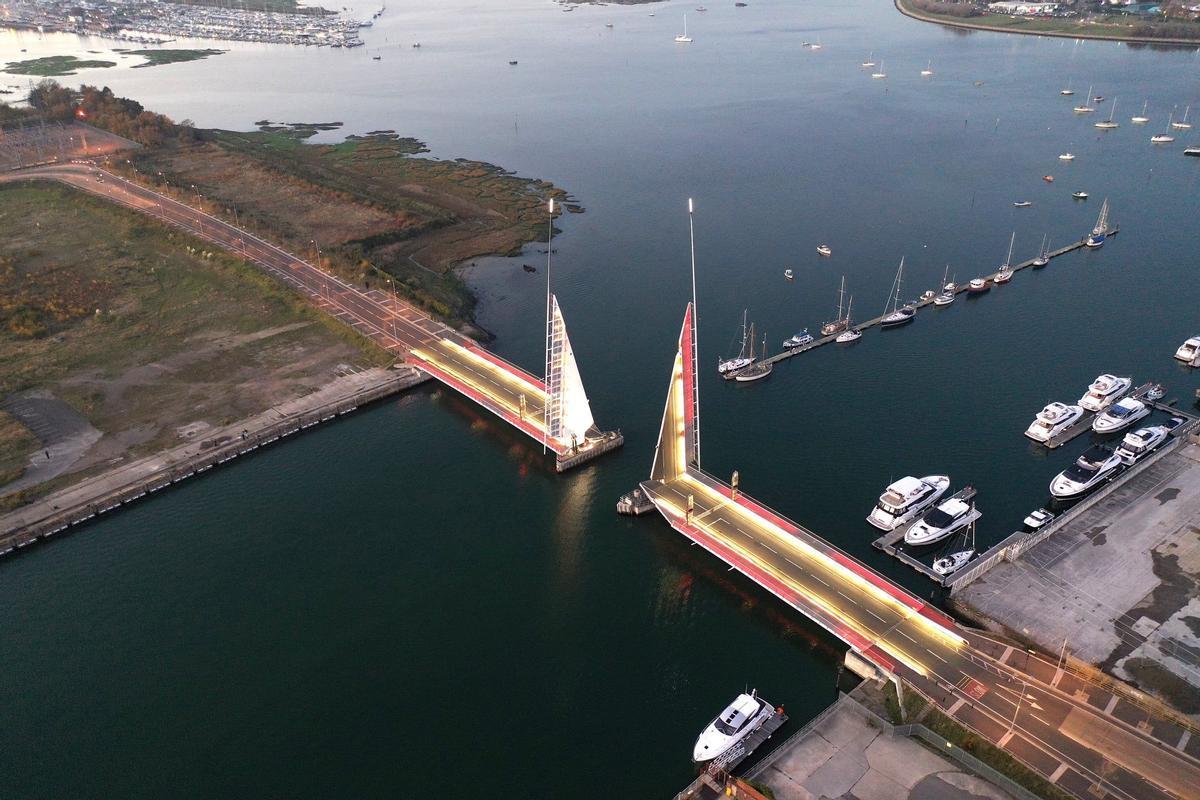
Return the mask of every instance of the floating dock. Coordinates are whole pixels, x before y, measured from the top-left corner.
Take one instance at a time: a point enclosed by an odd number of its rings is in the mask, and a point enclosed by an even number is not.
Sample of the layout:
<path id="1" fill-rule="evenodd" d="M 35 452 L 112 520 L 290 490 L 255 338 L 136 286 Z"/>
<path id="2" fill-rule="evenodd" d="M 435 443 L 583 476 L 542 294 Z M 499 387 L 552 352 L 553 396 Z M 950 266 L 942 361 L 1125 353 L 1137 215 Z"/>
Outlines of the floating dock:
<path id="1" fill-rule="evenodd" d="M 903 538 L 906 532 L 921 519 L 923 514 L 912 521 L 884 534 L 872 542 L 872 546 L 892 556 L 938 583 L 942 585 L 948 576 L 939 575 L 932 568 L 902 548 Z M 949 498 L 970 501 L 976 496 L 976 490 L 972 487 L 968 486 Z M 982 515 L 973 503 L 968 518 L 968 526 L 972 524 Z M 917 545 L 924 550 L 931 545 Z M 929 508 L 936 507 L 937 503 Z"/>
<path id="2" fill-rule="evenodd" d="M 759 362 L 773 364 L 813 350 L 836 341 L 840 332 L 816 339 L 812 342 L 799 347 L 787 349 Z M 1087 238 L 1085 237 L 1066 246 L 1047 253 L 1047 258 L 1050 260 L 1085 247 Z M 863 331 L 879 325 L 885 315 L 862 322 L 853 324 L 856 329 Z M 1034 266 L 1035 259 L 1030 259 L 1010 267 L 1011 272 L 1015 273 Z M 933 304 L 933 296 L 915 301 L 911 304 L 914 308 L 920 309 Z M 968 282 L 955 287 L 955 295 L 966 293 L 968 289 Z M 985 276 L 991 288 L 995 288 L 994 278 L 998 271 Z M 1107 237 L 1116 236 L 1120 227 L 1113 227 L 1105 233 Z"/>
<path id="3" fill-rule="evenodd" d="M 1071 441 L 1080 435 L 1092 429 L 1092 424 L 1096 416 L 1096 412 L 1085 411 L 1082 417 L 1074 424 L 1046 442 L 1042 444 L 1049 449 L 1055 449 Z M 1158 404 L 1154 401 L 1149 400 L 1146 395 L 1157 385 L 1152 383 L 1146 383 L 1134 390 L 1129 396 L 1142 401 L 1152 408 L 1159 408 Z"/>

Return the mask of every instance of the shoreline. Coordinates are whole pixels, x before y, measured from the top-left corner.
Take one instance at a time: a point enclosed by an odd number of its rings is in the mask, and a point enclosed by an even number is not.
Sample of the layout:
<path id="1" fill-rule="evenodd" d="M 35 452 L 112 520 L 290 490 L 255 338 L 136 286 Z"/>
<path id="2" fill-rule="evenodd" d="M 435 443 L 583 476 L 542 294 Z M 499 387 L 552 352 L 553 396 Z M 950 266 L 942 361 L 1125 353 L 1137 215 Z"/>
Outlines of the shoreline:
<path id="1" fill-rule="evenodd" d="M 1099 40 L 1151 45 L 1162 45 L 1172 47 L 1183 47 L 1200 48 L 1200 39 L 1182 39 L 1127 36 L 1082 32 L 1021 30 L 1023 29 L 983 24 L 974 24 L 969 22 L 945 18 L 907 6 L 904 0 L 893 0 L 896 10 L 903 15 L 915 20 L 959 29 L 1032 36 L 1045 36 L 1058 38 Z"/>

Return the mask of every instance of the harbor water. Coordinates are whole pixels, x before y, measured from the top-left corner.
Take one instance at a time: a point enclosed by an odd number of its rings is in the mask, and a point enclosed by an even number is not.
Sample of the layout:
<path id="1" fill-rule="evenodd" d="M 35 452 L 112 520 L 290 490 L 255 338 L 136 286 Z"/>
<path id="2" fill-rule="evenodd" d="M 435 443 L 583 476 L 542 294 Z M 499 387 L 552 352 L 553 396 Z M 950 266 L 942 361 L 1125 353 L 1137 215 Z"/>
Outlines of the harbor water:
<path id="1" fill-rule="evenodd" d="M 252 129 L 254 121 L 345 123 L 319 140 L 386 128 L 427 141 L 434 157 L 482 159 L 567 188 L 588 211 L 561 219 L 553 277 L 597 422 L 625 433 L 625 449 L 562 476 L 536 445 L 449 391 L 428 387 L 306 432 L 1 563 L 0 765 L 7 797 L 393 797 L 399 792 L 447 796 L 665 797 L 688 782 L 693 737 L 741 689 L 753 686 L 800 724 L 832 701 L 843 646 L 651 517 L 617 518 L 613 503 L 648 473 L 684 305 L 689 298 L 687 197 L 696 198 L 703 467 L 721 477 L 739 469 L 742 488 L 927 598 L 934 585 L 869 546 L 878 533 L 863 520 L 890 479 L 937 473 L 978 490 L 980 544 L 999 541 L 1047 499 L 1050 479 L 1087 447 L 1087 435 L 1054 452 L 1035 447 L 1020 434 L 1047 401 L 1075 402 L 1101 371 L 1161 383 L 1188 405 L 1200 378 L 1170 358 L 1179 343 L 1199 331 L 1194 232 L 1200 201 L 1200 160 L 1182 157 L 1192 131 L 1165 148 L 1150 145 L 1174 105 L 1200 107 L 1200 61 L 1195 50 L 954 31 L 906 19 L 881 0 L 825 4 L 773 0 L 696 12 L 692 3 L 564 8 L 542 0 L 450 0 L 417 8 L 391 3 L 355 51 L 204 42 L 230 51 L 201 61 L 144 69 L 89 70 L 63 80 L 96 83 L 198 126 Z M 859 318 L 879 315 L 903 255 L 906 299 L 938 285 L 946 268 L 959 283 L 997 269 L 1016 230 L 1015 261 L 1087 234 L 1106 196 L 1122 232 L 1100 250 L 1070 253 L 983 296 L 920 311 L 914 324 L 788 359 L 755 385 L 720 381 L 714 363 L 736 348 L 744 308 L 773 353 L 788 336 L 832 318 L 842 274 Z M 468 273 L 497 352 L 536 372 L 542 359 L 545 259 L 534 244 L 522 258 L 481 260 Z M 102 39 L 1 32 L 5 60 L 110 49 Z M 1107 98 L 1091 116 L 1070 113 L 1090 85 Z M 859 65 L 872 52 L 888 76 L 877 80 Z M 1118 130 L 1095 129 L 1116 99 Z M 674 44 L 687 10 L 692 45 Z M 1150 125 L 1129 123 L 1148 99 Z"/>

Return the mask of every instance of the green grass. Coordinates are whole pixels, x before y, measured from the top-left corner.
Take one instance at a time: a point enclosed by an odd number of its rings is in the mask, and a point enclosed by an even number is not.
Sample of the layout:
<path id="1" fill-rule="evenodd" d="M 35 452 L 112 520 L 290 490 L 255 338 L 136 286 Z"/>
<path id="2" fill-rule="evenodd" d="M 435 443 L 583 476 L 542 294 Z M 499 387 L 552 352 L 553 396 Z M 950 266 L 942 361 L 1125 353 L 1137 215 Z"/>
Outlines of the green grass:
<path id="1" fill-rule="evenodd" d="M 134 68 L 143 68 L 175 63 L 185 62 L 203 59 L 210 56 L 222 54 L 227 51 L 216 49 L 144 49 L 140 50 L 126 50 L 126 54 L 141 56 L 147 59 L 145 63 L 134 65 Z"/>
<path id="2" fill-rule="evenodd" d="M 97 60 L 81 60 L 74 56 L 52 56 L 7 63 L 3 71 L 11 74 L 32 76 L 53 77 L 74 75 L 76 70 L 94 68 L 106 68 L 116 66 L 116 62 Z"/>

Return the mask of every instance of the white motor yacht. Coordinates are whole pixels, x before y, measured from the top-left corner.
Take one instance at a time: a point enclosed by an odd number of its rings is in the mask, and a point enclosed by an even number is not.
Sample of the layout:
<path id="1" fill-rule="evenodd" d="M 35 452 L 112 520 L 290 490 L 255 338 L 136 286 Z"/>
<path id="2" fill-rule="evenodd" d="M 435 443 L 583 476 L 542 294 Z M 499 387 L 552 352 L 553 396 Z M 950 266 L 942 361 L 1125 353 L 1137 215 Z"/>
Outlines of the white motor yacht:
<path id="1" fill-rule="evenodd" d="M 1052 402 L 1043 408 L 1025 432 L 1026 436 L 1036 441 L 1044 443 L 1061 433 L 1080 419 L 1084 412 L 1080 405 L 1070 405 L 1058 402 Z"/>
<path id="2" fill-rule="evenodd" d="M 934 298 L 933 303 L 936 306 L 945 306 L 954 302 L 955 296 L 954 291 L 945 291 Z"/>
<path id="3" fill-rule="evenodd" d="M 1131 377 L 1117 377 L 1110 374 L 1100 374 L 1091 385 L 1087 393 L 1081 397 L 1079 404 L 1085 411 L 1101 412 L 1126 393 L 1130 389 L 1132 382 Z"/>
<path id="4" fill-rule="evenodd" d="M 891 531 L 917 517 L 920 513 L 938 500 L 949 487 L 949 477 L 942 475 L 932 475 L 919 478 L 907 476 L 889 485 L 867 518 L 868 522 L 877 528 L 886 531 Z"/>
<path id="5" fill-rule="evenodd" d="M 1174 355 L 1174 358 L 1191 366 L 1196 366 L 1200 365 L 1200 336 L 1196 336 L 1188 339 L 1178 348 Z"/>
<path id="6" fill-rule="evenodd" d="M 693 760 L 697 763 L 704 763 L 719 757 L 762 725 L 774 712 L 773 708 L 754 693 L 741 694 L 720 713 L 701 733 L 694 745 Z"/>
<path id="7" fill-rule="evenodd" d="M 965 527 L 969 523 L 972 509 L 969 503 L 957 497 L 951 497 L 928 512 L 904 534 L 904 542 L 909 545 L 925 545 L 940 541 Z"/>
<path id="8" fill-rule="evenodd" d="M 788 349 L 800 347 L 810 343 L 814 341 L 814 337 L 808 333 L 807 328 L 783 341 L 783 346 Z"/>
<path id="9" fill-rule="evenodd" d="M 1139 429 L 1126 435 L 1115 451 L 1122 463 L 1130 465 L 1149 453 L 1165 441 L 1171 429 L 1161 425 Z"/>
<path id="10" fill-rule="evenodd" d="M 1037 509 L 1029 514 L 1023 521 L 1023 524 L 1033 530 L 1039 529 L 1054 519 L 1056 515 L 1054 513 L 1044 509 Z"/>
<path id="11" fill-rule="evenodd" d="M 1074 498 L 1096 487 L 1108 479 L 1121 465 L 1121 459 L 1106 447 L 1097 445 L 1090 448 L 1067 469 L 1057 475 L 1050 484 L 1050 491 L 1053 497 L 1060 499 Z"/>
<path id="12" fill-rule="evenodd" d="M 1093 421 L 1093 430 L 1098 433 L 1112 433 L 1130 426 L 1135 422 L 1149 414 L 1151 409 L 1142 401 L 1129 397 L 1125 397 L 1116 402 L 1103 412 L 1097 415 Z"/>

